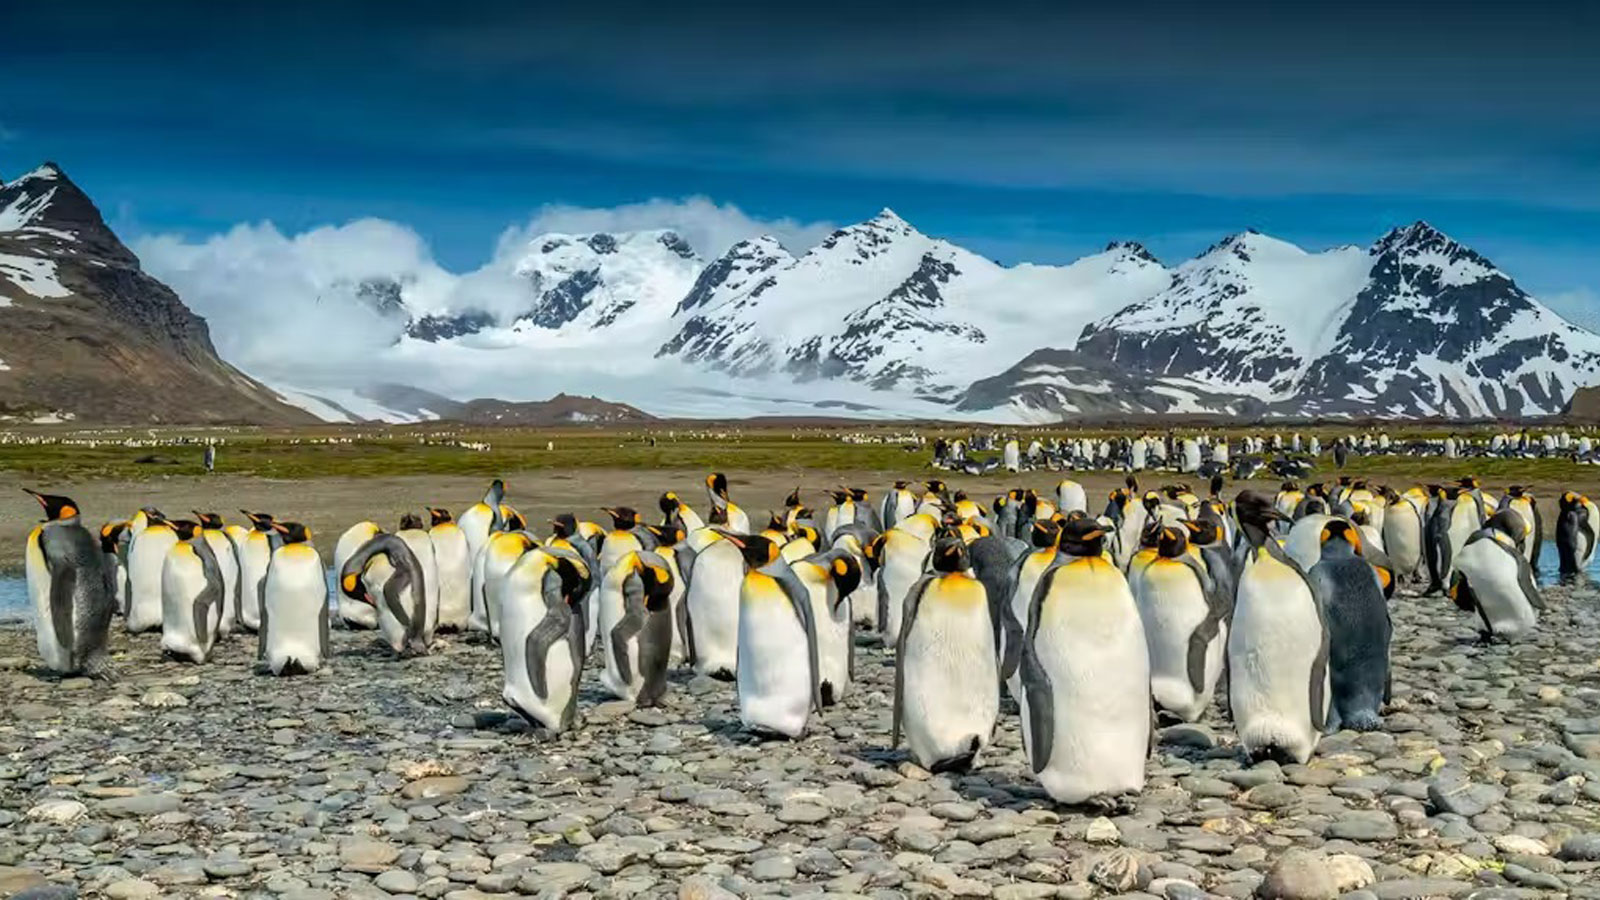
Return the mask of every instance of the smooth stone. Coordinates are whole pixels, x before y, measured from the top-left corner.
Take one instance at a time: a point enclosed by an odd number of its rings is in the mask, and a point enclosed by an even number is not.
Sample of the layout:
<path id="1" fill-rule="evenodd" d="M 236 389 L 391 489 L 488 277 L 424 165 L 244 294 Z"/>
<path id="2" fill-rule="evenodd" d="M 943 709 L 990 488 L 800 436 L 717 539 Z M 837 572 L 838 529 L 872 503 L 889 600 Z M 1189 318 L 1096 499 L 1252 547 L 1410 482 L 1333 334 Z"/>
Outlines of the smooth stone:
<path id="1" fill-rule="evenodd" d="M 1264 900 L 1334 900 L 1339 892 L 1338 882 L 1321 855 L 1308 850 L 1292 849 L 1281 855 L 1256 889 L 1255 894 Z"/>
<path id="2" fill-rule="evenodd" d="M 467 790 L 471 784 L 464 777 L 457 775 L 437 775 L 420 778 L 406 784 L 401 791 L 401 796 L 407 799 L 432 799 L 453 796 Z"/>
<path id="3" fill-rule="evenodd" d="M 1473 886 L 1470 882 L 1432 878 L 1417 878 L 1377 882 L 1368 888 L 1379 900 L 1425 900 L 1436 897 L 1454 897 L 1462 895 L 1471 890 Z"/>
<path id="4" fill-rule="evenodd" d="M 97 811 L 116 818 L 140 818 L 153 816 L 178 810 L 182 804 L 180 799 L 176 794 L 166 793 L 139 794 L 102 800 L 96 804 Z"/>
<path id="5" fill-rule="evenodd" d="M 393 894 L 407 894 L 414 893 L 420 885 L 419 879 L 410 872 L 398 869 L 392 869 L 383 872 L 374 879 L 374 885 L 386 892 Z"/>

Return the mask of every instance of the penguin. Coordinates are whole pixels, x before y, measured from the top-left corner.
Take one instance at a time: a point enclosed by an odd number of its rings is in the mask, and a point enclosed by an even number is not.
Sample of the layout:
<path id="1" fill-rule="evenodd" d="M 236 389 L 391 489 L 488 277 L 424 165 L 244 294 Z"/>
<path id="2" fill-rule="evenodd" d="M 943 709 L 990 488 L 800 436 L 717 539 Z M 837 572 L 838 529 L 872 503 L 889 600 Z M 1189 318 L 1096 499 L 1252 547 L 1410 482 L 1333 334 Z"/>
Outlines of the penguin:
<path id="1" fill-rule="evenodd" d="M 821 531 L 825 538 L 830 540 L 838 527 L 855 523 L 856 505 L 849 490 L 844 488 L 827 492 L 833 502 L 825 512 Z"/>
<path id="2" fill-rule="evenodd" d="M 713 521 L 720 520 L 723 525 L 735 533 L 748 533 L 752 527 L 749 518 L 744 511 L 730 501 L 726 476 L 719 472 L 707 475 L 706 482 L 708 496 L 713 512 Z"/>
<path id="3" fill-rule="evenodd" d="M 499 478 L 493 480 L 482 501 L 464 511 L 459 520 L 459 526 L 468 544 L 469 557 L 474 560 L 487 542 L 491 533 L 504 530 L 503 510 L 505 495 L 505 484 Z"/>
<path id="4" fill-rule="evenodd" d="M 430 525 L 427 533 L 433 550 L 438 590 L 438 610 L 436 630 L 443 632 L 458 632 L 466 629 L 471 610 L 471 561 L 470 547 L 462 530 L 454 521 L 448 510 L 429 507 Z"/>
<path id="5" fill-rule="evenodd" d="M 1297 517 L 1289 531 L 1283 545 L 1284 551 L 1305 571 L 1309 571 L 1319 560 L 1323 544 L 1321 535 L 1325 526 L 1336 518 L 1325 512 L 1313 512 Z"/>
<path id="6" fill-rule="evenodd" d="M 936 541 L 931 558 L 932 572 L 917 582 L 907 598 L 905 615 L 897 638 L 894 705 L 891 747 L 898 747 L 904 733 L 913 761 L 932 772 L 963 771 L 971 767 L 992 738 L 999 711 L 999 672 L 988 598 L 984 585 L 969 573 L 971 563 L 965 543 L 948 533 Z"/>
<path id="7" fill-rule="evenodd" d="M 852 596 L 863 579 L 861 562 L 847 549 L 837 548 L 791 562 L 791 568 L 805 587 L 811 605 L 818 649 L 818 690 L 821 707 L 836 705 L 846 695 L 854 676 L 854 619 L 852 611 Z"/>
<path id="8" fill-rule="evenodd" d="M 100 542 L 108 573 L 113 582 L 114 615 L 123 615 L 126 607 L 127 586 L 126 552 L 130 540 L 127 520 L 103 524 L 100 533 Z"/>
<path id="9" fill-rule="evenodd" d="M 1401 495 L 1391 490 L 1387 491 L 1388 502 L 1381 531 L 1384 548 L 1394 566 L 1397 578 L 1414 578 L 1423 562 L 1423 524 L 1422 509 L 1411 495 Z"/>
<path id="10" fill-rule="evenodd" d="M 1025 751 L 1032 771 L 1052 798 L 1061 803 L 1107 802 L 1143 788 L 1152 732 L 1149 653 L 1139 613 L 1122 572 L 1102 557 L 1104 533 L 1094 520 L 1082 519 L 1067 524 L 1062 540 L 1081 554 L 1045 573 L 1030 602 L 1020 668 L 1023 691 L 1019 701 Z"/>
<path id="11" fill-rule="evenodd" d="M 521 529 L 519 521 L 512 517 L 505 524 L 519 526 L 515 529 L 493 533 L 478 556 L 475 578 L 482 586 L 481 627 L 473 630 L 480 630 L 492 640 L 499 639 L 500 605 L 505 576 L 518 559 L 537 543 L 531 536 Z M 590 609 L 586 631 L 595 614 Z M 473 621 L 469 615 L 469 628 Z M 593 636 L 587 636 L 592 642 Z"/>
<path id="12" fill-rule="evenodd" d="M 875 532 L 881 532 L 883 528 L 882 518 L 871 501 L 868 491 L 861 488 L 849 488 L 849 492 L 856 509 L 855 521 L 864 524 Z"/>
<path id="13" fill-rule="evenodd" d="M 504 684 L 502 696 L 509 707 L 529 723 L 559 734 L 575 727 L 578 694 L 584 656 L 586 617 L 576 606 L 589 591 L 593 573 L 589 564 L 573 550 L 546 545 L 523 552 L 506 574 L 501 596 L 501 646 Z"/>
<path id="14" fill-rule="evenodd" d="M 739 715 L 745 728 L 755 734 L 797 738 L 803 733 L 811 711 L 821 709 L 817 632 L 809 593 L 771 541 L 756 535 L 729 534 L 723 537 L 739 549 L 746 570 L 740 586 L 736 680 Z"/>
<path id="15" fill-rule="evenodd" d="M 25 548 L 25 573 L 28 592 L 33 605 L 37 645 L 46 668 L 59 675 L 85 675 L 110 681 L 113 675 L 107 650 L 110 624 L 115 604 L 115 571 L 101 543 L 82 523 L 78 503 L 64 496 L 42 494 L 29 490 L 44 512 L 44 521 L 30 531 Z"/>
<path id="16" fill-rule="evenodd" d="M 1063 527 L 1054 521 L 1034 520 L 1030 525 L 1028 548 L 1014 559 L 1009 576 L 1003 585 L 996 585 L 996 589 L 1006 590 L 1005 604 L 1001 611 L 997 650 L 1000 655 L 1000 673 L 1013 699 L 1020 699 L 1023 690 L 1020 668 L 1029 607 L 1038 584 L 1050 569 L 1065 561 L 1058 549 Z"/>
<path id="17" fill-rule="evenodd" d="M 1448 514 L 1446 530 L 1447 541 L 1441 567 L 1442 579 L 1447 585 L 1454 570 L 1454 560 L 1469 538 L 1481 529 L 1488 517 L 1485 501 L 1472 478 L 1465 478 L 1462 485 L 1449 490 L 1446 495 L 1452 502 L 1447 506 Z"/>
<path id="18" fill-rule="evenodd" d="M 167 658 L 198 664 L 207 662 L 218 638 L 226 597 L 226 583 L 211 544 L 201 533 L 198 523 L 182 520 L 171 523 L 178 540 L 168 551 L 162 570 L 162 652 Z"/>
<path id="19" fill-rule="evenodd" d="M 1140 537 L 1144 531 L 1148 513 L 1142 502 L 1136 478 L 1128 476 L 1125 481 L 1126 486 L 1112 491 L 1104 515 L 1112 521 L 1115 527 L 1112 549 L 1115 565 L 1125 570 L 1140 545 Z"/>
<path id="20" fill-rule="evenodd" d="M 272 552 L 261 591 L 258 663 L 266 672 L 280 676 L 308 674 L 318 670 L 330 660 L 330 611 L 322 559 L 312 543 L 310 531 L 301 523 L 285 522 L 273 524 L 274 531 L 282 537 L 282 545 Z M 267 546 L 264 538 L 259 546 Z"/>
<path id="21" fill-rule="evenodd" d="M 663 514 L 663 527 L 674 526 L 682 529 L 686 535 L 705 527 L 705 523 L 698 513 L 681 500 L 675 492 L 669 491 L 663 494 L 659 500 L 658 505 Z"/>
<path id="22" fill-rule="evenodd" d="M 169 522 L 164 518 L 146 513 L 146 525 L 133 540 L 129 548 L 127 605 L 124 618 L 124 627 L 130 633 L 141 633 L 161 629 L 163 621 L 162 574 L 168 552 L 178 543 L 177 533 Z"/>
<path id="23" fill-rule="evenodd" d="M 437 629 L 439 613 L 439 581 L 437 564 L 430 532 L 424 528 L 421 517 L 413 513 L 405 513 L 395 534 L 409 546 L 423 574 L 424 594 L 426 612 L 424 630 L 430 639 Z"/>
<path id="24" fill-rule="evenodd" d="M 877 622 L 886 640 L 893 641 L 900 630 L 905 601 L 911 589 L 922 576 L 931 547 L 931 543 L 939 521 L 927 513 L 917 513 L 902 520 L 892 529 L 883 533 L 877 555 L 879 561 L 878 606 Z"/>
<path id="25" fill-rule="evenodd" d="M 672 576 L 665 560 L 653 551 L 633 550 L 615 563 L 611 570 L 605 573 L 598 595 L 600 640 L 604 662 L 601 683 L 616 698 L 635 702 L 642 707 L 655 706 L 665 692 L 674 623 L 669 598 L 673 589 Z"/>
<path id="26" fill-rule="evenodd" d="M 861 571 L 860 582 L 850 596 L 850 605 L 854 624 L 862 626 L 873 632 L 877 632 L 877 612 L 879 607 L 877 562 L 868 550 L 877 535 L 872 533 L 864 525 L 859 524 L 843 529 L 834 539 L 831 549 L 847 551 L 856 561 Z"/>
<path id="27" fill-rule="evenodd" d="M 817 529 L 806 525 L 800 525 L 793 532 L 780 534 L 774 536 L 762 533 L 780 545 L 780 554 L 786 562 L 794 563 L 815 554 L 823 540 Z"/>
<path id="28" fill-rule="evenodd" d="M 224 583 L 224 603 L 218 630 L 219 636 L 227 636 L 240 627 L 238 623 L 240 618 L 239 569 L 232 542 L 225 532 L 225 524 L 221 516 L 215 513 L 205 513 L 195 510 L 194 514 L 200 530 L 200 534 L 210 547 L 217 561 Z"/>
<path id="29" fill-rule="evenodd" d="M 1516 640 L 1532 632 L 1545 605 L 1534 581 L 1531 567 L 1521 551 L 1520 542 L 1525 526 L 1516 512 L 1508 509 L 1495 513 L 1484 528 L 1470 538 L 1462 549 L 1448 595 L 1464 611 L 1477 613 L 1484 625 L 1481 635 L 1484 642 Z"/>
<path id="30" fill-rule="evenodd" d="M 351 526 L 338 538 L 333 557 L 333 571 L 338 572 L 342 571 L 346 562 L 361 548 L 383 532 L 375 522 L 363 521 Z M 378 610 L 376 606 L 340 590 L 337 595 L 339 617 L 345 628 L 366 630 L 378 628 Z"/>
<path id="31" fill-rule="evenodd" d="M 251 524 L 249 528 L 234 529 L 230 525 L 228 532 L 233 542 L 235 557 L 239 567 L 239 623 L 246 631 L 259 632 L 264 598 L 265 581 L 275 547 L 274 538 L 281 542 L 281 534 L 273 528 L 273 515 L 253 512 L 239 510 Z M 319 585 L 326 600 L 327 586 L 324 579 Z"/>
<path id="32" fill-rule="evenodd" d="M 1056 506 L 1063 513 L 1078 511 L 1087 511 L 1087 497 L 1084 487 L 1079 483 L 1070 479 L 1063 479 L 1056 486 Z"/>
<path id="33" fill-rule="evenodd" d="M 1586 571 L 1594 556 L 1596 546 L 1595 505 L 1584 496 L 1568 491 L 1563 494 L 1559 501 L 1556 535 L 1559 563 L 1559 573 L 1564 577 L 1572 577 Z"/>
<path id="34" fill-rule="evenodd" d="M 1449 555 L 1449 531 L 1451 506 L 1447 489 L 1437 485 L 1431 485 L 1427 488 L 1428 498 L 1424 513 L 1423 553 L 1428 575 L 1428 586 L 1423 593 L 1431 594 L 1445 590 L 1446 585 L 1447 563 Z"/>
<path id="35" fill-rule="evenodd" d="M 1196 722 L 1211 703 L 1224 664 L 1231 596 L 1223 597 L 1203 563 L 1189 552 L 1188 530 L 1165 526 L 1157 533 L 1156 558 L 1129 580 L 1148 646 L 1152 696 L 1159 710 L 1183 722 Z"/>
<path id="36" fill-rule="evenodd" d="M 1511 485 L 1499 503 L 1499 510 L 1508 509 L 1517 513 L 1525 527 L 1526 533 L 1519 542 L 1524 556 L 1537 572 L 1543 541 L 1543 519 L 1535 497 L 1529 490 L 1520 485 Z"/>
<path id="37" fill-rule="evenodd" d="M 427 655 L 432 636 L 428 629 L 428 617 L 424 571 L 408 543 L 394 534 L 380 533 L 363 545 L 344 564 L 338 572 L 338 586 L 345 596 L 378 607 L 378 630 L 384 642 L 396 656 Z"/>
<path id="38" fill-rule="evenodd" d="M 902 519 L 915 513 L 917 505 L 917 498 L 909 489 L 909 482 L 897 479 L 889 491 L 885 492 L 880 517 L 880 524 L 882 529 L 892 528 Z"/>
<path id="39" fill-rule="evenodd" d="M 591 536 L 584 536 L 585 526 L 593 523 L 579 522 L 572 513 L 562 513 L 549 521 L 553 535 L 543 546 L 553 551 L 561 551 L 579 557 L 586 573 L 583 580 L 585 586 L 581 593 L 568 603 L 571 612 L 583 616 L 582 628 L 574 632 L 584 643 L 581 649 L 585 658 L 596 638 L 589 631 L 589 623 L 595 619 L 591 611 L 597 604 L 600 585 L 598 543 L 603 540 L 604 531 L 597 526 L 593 526 Z"/>
<path id="40" fill-rule="evenodd" d="M 1320 561 L 1309 570 L 1307 581 L 1323 604 L 1328 631 L 1328 670 L 1331 695 L 1325 729 L 1328 734 L 1344 728 L 1369 732 L 1381 728 L 1381 708 L 1389 697 L 1391 624 L 1382 578 L 1369 560 L 1363 558 L 1363 540 L 1357 527 L 1342 519 L 1332 519 L 1322 528 Z"/>
<path id="41" fill-rule="evenodd" d="M 1240 574 L 1227 646 L 1230 710 L 1243 748 L 1254 758 L 1304 763 L 1314 751 L 1327 720 L 1330 689 L 1328 670 L 1329 637 L 1323 609 L 1302 568 L 1270 536 L 1271 523 L 1288 519 L 1268 495 L 1246 490 L 1235 499 L 1235 513 L 1247 542 L 1247 554 Z"/>
<path id="42" fill-rule="evenodd" d="M 675 550 L 677 565 L 688 585 L 684 601 L 688 627 L 689 661 L 696 674 L 729 681 L 735 680 L 740 616 L 740 593 L 744 575 L 744 561 L 739 545 L 729 540 L 716 528 L 708 527 L 692 533 Z"/>
<path id="43" fill-rule="evenodd" d="M 682 528 L 676 525 L 664 526 L 647 526 L 645 528 L 653 542 L 653 551 L 663 560 L 671 578 L 671 586 L 667 599 L 672 624 L 668 660 L 669 668 L 683 665 L 688 657 L 688 633 L 687 609 L 684 600 L 688 588 L 678 566 L 676 548 L 687 537 Z"/>
<path id="44" fill-rule="evenodd" d="M 1297 512 L 1306 495 L 1294 481 L 1284 481 L 1274 500 L 1274 506 L 1284 516 L 1286 521 L 1292 521 L 1298 517 Z"/>

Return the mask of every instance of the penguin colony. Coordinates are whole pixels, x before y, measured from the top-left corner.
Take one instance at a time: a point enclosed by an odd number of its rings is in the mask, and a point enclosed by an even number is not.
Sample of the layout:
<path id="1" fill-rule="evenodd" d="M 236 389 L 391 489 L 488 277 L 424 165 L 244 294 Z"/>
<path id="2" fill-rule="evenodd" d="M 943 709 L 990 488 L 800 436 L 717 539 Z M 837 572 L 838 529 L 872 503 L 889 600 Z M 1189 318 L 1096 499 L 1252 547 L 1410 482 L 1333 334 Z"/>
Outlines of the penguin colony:
<path id="1" fill-rule="evenodd" d="M 1141 788 L 1157 722 L 1196 721 L 1215 701 L 1229 713 L 1242 745 L 1254 758 L 1306 762 L 1324 732 L 1379 729 L 1389 690 L 1390 605 L 1401 587 L 1445 596 L 1481 621 L 1483 640 L 1516 640 L 1537 626 L 1542 601 L 1534 580 L 1545 508 L 1520 486 L 1496 494 L 1471 479 L 1398 491 L 1350 478 L 1223 497 L 1220 474 L 1203 497 L 1181 482 L 1146 491 L 1129 475 L 1096 515 L 1081 484 L 1063 479 L 1051 497 L 1015 488 L 983 505 L 940 481 L 895 483 L 883 496 L 841 487 L 821 511 L 805 505 L 798 487 L 761 528 L 732 500 L 725 476 L 707 476 L 705 516 L 671 491 L 659 497 L 654 523 L 630 506 L 607 508 L 605 524 L 560 514 L 539 533 L 512 507 L 500 480 L 457 519 L 442 508 L 404 517 L 392 533 L 369 521 L 351 526 L 337 542 L 331 583 L 305 526 L 256 511 L 234 526 L 212 512 L 175 520 L 150 507 L 92 533 L 70 498 L 35 493 L 46 519 L 27 538 L 26 565 L 41 657 L 52 671 L 110 678 L 106 635 L 115 615 L 130 632 L 159 632 L 162 650 L 173 659 L 205 664 L 218 641 L 253 631 L 260 673 L 302 675 L 328 664 L 330 615 L 350 629 L 370 629 L 398 657 L 428 654 L 439 632 L 478 632 L 502 657 L 504 702 L 530 722 L 556 733 L 579 727 L 578 684 L 596 649 L 605 691 L 645 707 L 661 700 L 675 666 L 733 683 L 742 724 L 755 734 L 792 739 L 852 689 L 858 631 L 877 634 L 896 657 L 891 742 L 931 771 L 962 770 L 981 762 L 1008 694 L 1018 706 L 1026 755 L 1037 780 L 1058 802 L 1112 804 Z M 1555 504 L 1561 572 L 1579 573 L 1595 554 L 1600 507 L 1570 491 Z"/>

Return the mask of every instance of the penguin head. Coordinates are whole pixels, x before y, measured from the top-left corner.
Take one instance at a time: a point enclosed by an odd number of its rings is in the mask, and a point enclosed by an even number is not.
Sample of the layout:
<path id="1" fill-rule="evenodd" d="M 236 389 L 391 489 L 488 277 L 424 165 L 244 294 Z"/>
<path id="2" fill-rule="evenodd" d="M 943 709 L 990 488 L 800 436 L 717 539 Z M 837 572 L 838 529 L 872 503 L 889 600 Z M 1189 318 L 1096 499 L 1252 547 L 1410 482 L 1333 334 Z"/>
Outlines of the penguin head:
<path id="1" fill-rule="evenodd" d="M 1497 512 L 1489 518 L 1485 524 L 1485 528 L 1503 533 L 1514 541 L 1520 542 L 1527 536 L 1529 529 L 1523 517 L 1514 510 L 1508 508 Z"/>
<path id="2" fill-rule="evenodd" d="M 679 499 L 675 492 L 669 491 L 662 494 L 658 501 L 658 508 L 664 515 L 670 517 L 678 514 L 680 505 Z"/>
<path id="3" fill-rule="evenodd" d="M 574 537 L 578 532 L 578 525 L 574 515 L 570 513 L 562 513 L 548 521 L 552 528 L 552 535 L 557 538 L 565 539 Z"/>
<path id="4" fill-rule="evenodd" d="M 820 533 L 815 527 L 805 524 L 797 524 L 793 530 L 794 534 L 797 539 L 804 539 L 808 541 L 815 547 L 821 547 L 821 541 Z"/>
<path id="5" fill-rule="evenodd" d="M 707 487 L 710 493 L 714 496 L 724 500 L 728 499 L 728 484 L 726 476 L 722 473 L 718 472 L 714 472 L 707 476 L 706 481 Z"/>
<path id="6" fill-rule="evenodd" d="M 175 520 L 168 523 L 180 541 L 187 541 L 193 539 L 200 529 L 199 523 L 191 520 Z"/>
<path id="7" fill-rule="evenodd" d="M 220 529 L 224 527 L 224 522 L 221 516 L 216 513 L 206 513 L 195 510 L 193 511 L 200 528 L 208 530 Z"/>
<path id="8" fill-rule="evenodd" d="M 1354 504 L 1349 518 L 1352 523 L 1358 526 L 1371 525 L 1371 518 L 1368 510 L 1364 505 L 1358 504 Z"/>
<path id="9" fill-rule="evenodd" d="M 73 519 L 79 515 L 79 508 L 75 501 L 64 496 L 43 494 L 27 489 L 23 489 L 39 502 L 46 516 L 46 521 L 57 521 Z"/>
<path id="10" fill-rule="evenodd" d="M 1507 488 L 1507 494 L 1511 497 L 1520 499 L 1525 496 L 1532 496 L 1523 485 L 1512 485 Z"/>
<path id="11" fill-rule="evenodd" d="M 1059 545 L 1062 532 L 1062 526 L 1054 521 L 1035 519 L 1030 523 L 1028 539 L 1031 546 L 1039 550 L 1054 549 Z"/>
<path id="12" fill-rule="evenodd" d="M 863 575 L 861 563 L 851 553 L 839 553 L 834 556 L 829 565 L 831 576 L 836 586 L 841 599 L 850 595 L 859 587 Z"/>
<path id="13" fill-rule="evenodd" d="M 887 531 L 874 536 L 863 548 L 863 556 L 876 567 L 881 563 L 883 547 L 887 539 Z"/>
<path id="14" fill-rule="evenodd" d="M 635 554 L 636 570 L 643 584 L 646 610 L 657 611 L 668 608 L 669 598 L 674 586 L 671 572 L 663 566 L 645 560 Z"/>
<path id="15" fill-rule="evenodd" d="M 249 511 L 241 509 L 240 512 L 248 518 L 256 531 L 271 531 L 274 519 L 272 515 L 267 513 L 253 513 Z"/>
<path id="16" fill-rule="evenodd" d="M 1167 485 L 1163 487 L 1161 493 L 1169 499 L 1177 500 L 1181 494 L 1186 492 L 1188 489 L 1186 485 L 1174 485 Z"/>
<path id="17" fill-rule="evenodd" d="M 1299 511 L 1302 515 L 1323 514 L 1328 514 L 1329 510 L 1327 502 L 1320 496 L 1309 496 L 1305 499 Z"/>
<path id="18" fill-rule="evenodd" d="M 505 496 L 505 485 L 502 479 L 496 478 L 492 482 L 485 496 L 485 503 L 493 507 L 500 506 Z"/>
<path id="19" fill-rule="evenodd" d="M 1462 476 L 1457 482 L 1457 485 L 1462 488 L 1468 490 L 1478 489 L 1480 486 L 1479 480 L 1473 475 Z"/>
<path id="20" fill-rule="evenodd" d="M 784 503 L 786 508 L 794 508 L 802 505 L 800 494 L 800 486 L 796 485 L 785 499 Z"/>
<path id="21" fill-rule="evenodd" d="M 1154 514 L 1161 505 L 1161 495 L 1155 492 L 1147 492 L 1141 499 L 1142 504 L 1148 513 Z"/>
<path id="22" fill-rule="evenodd" d="M 429 528 L 453 522 L 453 518 L 451 514 L 448 510 L 439 508 L 425 507 L 430 517 Z"/>
<path id="23" fill-rule="evenodd" d="M 869 495 L 867 490 L 859 488 L 849 488 L 851 498 L 856 502 L 860 503 L 869 501 Z"/>
<path id="24" fill-rule="evenodd" d="M 897 480 L 893 482 L 894 490 L 898 491 L 905 490 L 908 486 L 910 482 L 903 480 Z"/>
<path id="25" fill-rule="evenodd" d="M 102 552 L 107 553 L 115 553 L 121 536 L 129 526 L 125 520 L 105 524 L 100 531 L 100 541 Z"/>
<path id="26" fill-rule="evenodd" d="M 1299 491 L 1300 489 L 1297 483 L 1292 480 L 1287 480 L 1282 483 L 1280 489 L 1282 492 L 1289 493 Z"/>
<path id="27" fill-rule="evenodd" d="M 647 526 L 647 530 L 656 538 L 659 548 L 671 548 L 685 538 L 685 532 L 681 527 L 674 525 L 664 525 L 662 526 Z"/>
<path id="28" fill-rule="evenodd" d="M 1352 485 L 1353 481 L 1353 476 L 1347 475 L 1340 475 L 1337 479 L 1338 486 L 1347 487 Z"/>
<path id="29" fill-rule="evenodd" d="M 786 533 L 788 529 L 785 516 L 769 511 L 769 519 L 765 530 L 774 531 L 782 533 Z"/>
<path id="30" fill-rule="evenodd" d="M 1323 558 L 1336 558 L 1343 555 L 1360 555 L 1362 551 L 1362 542 L 1359 530 L 1354 524 L 1343 519 L 1336 518 L 1327 522 L 1320 532 L 1319 539 Z"/>
<path id="31" fill-rule="evenodd" d="M 971 566 L 966 543 L 958 535 L 944 534 L 935 543 L 930 561 L 934 572 L 947 573 L 963 572 Z"/>
<path id="32" fill-rule="evenodd" d="M 1225 539 L 1225 530 L 1220 519 L 1203 518 L 1196 520 L 1185 520 L 1182 524 L 1187 531 L 1187 544 L 1203 547 L 1223 543 Z"/>
<path id="33" fill-rule="evenodd" d="M 841 504 L 850 498 L 849 490 L 840 488 L 828 490 L 827 493 L 830 497 L 835 505 Z"/>
<path id="34" fill-rule="evenodd" d="M 708 524 L 715 525 L 727 525 L 729 521 L 729 516 L 726 506 L 722 505 L 714 505 L 708 514 L 707 519 Z"/>
<path id="35" fill-rule="evenodd" d="M 1106 530 L 1095 520 L 1085 517 L 1066 523 L 1061 529 L 1059 548 L 1070 555 L 1077 557 L 1096 557 L 1102 555 Z"/>
<path id="36" fill-rule="evenodd" d="M 941 480 L 936 479 L 925 482 L 928 493 L 939 494 L 945 492 L 946 488 L 946 484 Z"/>
<path id="37" fill-rule="evenodd" d="M 613 508 L 601 508 L 612 520 L 614 529 L 622 531 L 630 530 L 639 524 L 637 512 L 630 507 L 621 506 Z"/>
<path id="38" fill-rule="evenodd" d="M 504 530 L 508 532 L 516 532 L 526 530 L 526 520 L 520 513 L 513 510 L 507 509 L 503 516 L 504 524 Z"/>
<path id="39" fill-rule="evenodd" d="M 1273 521 L 1288 521 L 1288 517 L 1277 510 L 1272 497 L 1259 491 L 1249 490 L 1240 493 L 1235 499 L 1234 504 L 1235 516 L 1240 525 L 1249 534 L 1253 532 L 1258 539 L 1253 541 L 1259 547 Z"/>
<path id="40" fill-rule="evenodd" d="M 753 569 L 758 569 L 781 558 L 778 543 L 762 535 L 741 535 L 724 532 L 723 537 L 738 547 L 747 566 Z"/>
<path id="41" fill-rule="evenodd" d="M 1159 556 L 1168 559 L 1176 558 L 1186 552 L 1188 546 L 1187 529 L 1168 526 L 1159 529 L 1156 536 L 1155 547 Z"/>
<path id="42" fill-rule="evenodd" d="M 145 514 L 148 519 L 165 521 L 165 515 L 158 509 L 152 506 L 141 507 L 139 511 Z"/>
<path id="43" fill-rule="evenodd" d="M 273 528 L 281 534 L 286 544 L 308 543 L 311 538 L 311 532 L 304 524 L 296 522 L 273 522 Z"/>
<path id="44" fill-rule="evenodd" d="M 1220 497 L 1225 482 L 1223 475 L 1219 473 L 1213 476 L 1210 481 L 1209 490 L 1211 497 L 1215 498 Z"/>
<path id="45" fill-rule="evenodd" d="M 398 530 L 402 531 L 411 530 L 422 530 L 422 518 L 414 513 L 406 513 L 401 516 Z"/>

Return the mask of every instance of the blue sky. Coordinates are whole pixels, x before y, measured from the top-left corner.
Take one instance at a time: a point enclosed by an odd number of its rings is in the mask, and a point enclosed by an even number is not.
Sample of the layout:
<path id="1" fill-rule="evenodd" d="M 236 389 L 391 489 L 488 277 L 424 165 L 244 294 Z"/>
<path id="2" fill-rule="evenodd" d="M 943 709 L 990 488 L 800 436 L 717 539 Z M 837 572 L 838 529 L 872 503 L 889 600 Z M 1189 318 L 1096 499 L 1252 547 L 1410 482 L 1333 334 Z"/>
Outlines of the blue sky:
<path id="1" fill-rule="evenodd" d="M 1004 261 L 1065 262 L 1115 239 L 1140 239 L 1171 263 L 1248 226 L 1312 247 L 1371 240 L 1391 226 L 1423 218 L 1481 251 L 1575 320 L 1600 323 L 1600 98 L 1592 56 L 1600 3 L 1341 3 L 1319 11 L 1281 3 L 972 5 L 591 4 L 589 10 L 531 4 L 271 3 L 223 16 L 218 4 L 84 2 L 9 6 L 0 68 L 0 176 L 54 158 L 89 191 L 124 237 L 170 232 L 196 237 L 268 219 L 287 232 L 374 215 L 411 226 L 445 266 L 461 271 L 486 261 L 499 234 L 549 204 L 601 207 L 701 195 L 761 218 L 847 224 L 889 205 L 919 227 Z"/>

